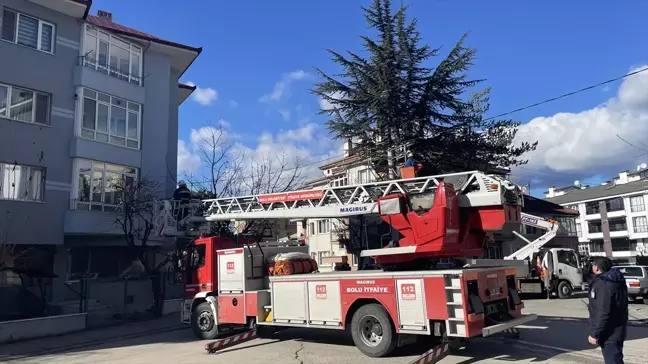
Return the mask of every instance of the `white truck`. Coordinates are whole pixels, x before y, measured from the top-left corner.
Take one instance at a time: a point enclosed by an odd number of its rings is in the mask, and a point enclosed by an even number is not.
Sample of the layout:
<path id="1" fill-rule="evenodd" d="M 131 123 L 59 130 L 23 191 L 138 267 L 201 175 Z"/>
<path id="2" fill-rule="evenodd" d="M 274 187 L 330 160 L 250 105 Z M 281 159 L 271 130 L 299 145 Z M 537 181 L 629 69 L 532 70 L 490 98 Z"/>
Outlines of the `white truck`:
<path id="1" fill-rule="evenodd" d="M 527 214 L 522 212 L 521 217 L 522 224 L 539 228 L 546 230 L 545 234 L 531 242 L 518 232 L 512 231 L 516 236 L 526 242 L 527 245 L 501 260 L 495 259 L 472 259 L 467 264 L 474 267 L 497 266 L 509 266 L 514 265 L 516 269 L 517 286 L 521 294 L 540 294 L 545 293 L 554 294 L 561 298 L 569 298 L 575 290 L 580 290 L 584 288 L 583 271 L 579 256 L 575 250 L 568 248 L 547 248 L 543 246 L 556 236 L 558 229 L 558 221 Z M 548 291 L 546 286 L 547 282 L 541 275 L 539 270 L 544 267 L 548 271 L 550 285 Z"/>

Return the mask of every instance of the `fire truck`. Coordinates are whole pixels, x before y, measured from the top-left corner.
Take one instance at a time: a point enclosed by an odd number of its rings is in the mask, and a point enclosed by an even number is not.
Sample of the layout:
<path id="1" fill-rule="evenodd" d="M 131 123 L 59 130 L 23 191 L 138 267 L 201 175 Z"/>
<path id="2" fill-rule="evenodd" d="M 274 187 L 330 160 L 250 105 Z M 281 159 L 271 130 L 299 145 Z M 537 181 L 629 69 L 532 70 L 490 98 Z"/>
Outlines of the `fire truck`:
<path id="1" fill-rule="evenodd" d="M 277 253 L 308 251 L 308 247 L 265 247 L 250 238 L 235 236 L 214 236 L 195 239 L 184 248 L 183 260 L 186 295 L 182 307 L 182 318 L 200 339 L 219 339 L 206 345 L 206 351 L 212 352 L 250 339 L 269 328 L 305 328 L 349 331 L 357 348 L 369 357 L 384 357 L 400 346 L 424 338 L 437 346 L 420 357 L 421 364 L 435 362 L 468 339 L 515 331 L 517 327 L 535 319 L 535 315 L 522 313 L 523 304 L 518 292 L 517 268 L 508 261 L 482 259 L 485 246 L 492 242 L 494 231 L 518 231 L 522 220 L 523 195 L 519 187 L 500 176 L 471 171 L 466 172 L 282 193 L 221 198 L 202 201 L 200 211 L 181 221 L 175 221 L 170 215 L 171 206 L 167 203 L 158 222 L 160 234 L 181 236 L 178 227 L 189 221 L 220 222 L 247 220 L 326 218 L 345 218 L 363 214 L 376 214 L 397 232 L 396 237 L 380 248 L 361 251 L 361 256 L 372 257 L 381 270 L 370 270 L 273 276 L 268 273 L 266 260 Z M 536 250 L 543 244 L 537 243 L 527 250 Z M 548 232 L 555 234 L 553 226 Z"/>

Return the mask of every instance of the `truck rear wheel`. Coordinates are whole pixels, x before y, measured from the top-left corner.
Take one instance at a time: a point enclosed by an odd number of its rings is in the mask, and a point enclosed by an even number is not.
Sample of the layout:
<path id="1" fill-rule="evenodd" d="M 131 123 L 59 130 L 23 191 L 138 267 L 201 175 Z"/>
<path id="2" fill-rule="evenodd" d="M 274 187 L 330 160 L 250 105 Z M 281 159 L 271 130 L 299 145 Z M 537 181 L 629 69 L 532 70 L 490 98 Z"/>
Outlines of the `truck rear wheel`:
<path id="1" fill-rule="evenodd" d="M 197 337 L 204 340 L 210 340 L 215 339 L 218 335 L 218 327 L 212 311 L 211 306 L 208 302 L 201 303 L 193 310 L 191 318 L 191 326 L 192 330 Z"/>
<path id="2" fill-rule="evenodd" d="M 560 281 L 557 288 L 557 293 L 559 297 L 559 298 L 564 299 L 571 297 L 573 291 L 571 286 L 569 282 L 565 281 Z"/>
<path id="3" fill-rule="evenodd" d="M 367 304 L 359 308 L 353 315 L 351 325 L 351 333 L 355 346 L 364 354 L 370 357 L 382 357 L 392 352 L 396 347 L 398 343 L 397 334 L 387 311 L 380 304 Z"/>

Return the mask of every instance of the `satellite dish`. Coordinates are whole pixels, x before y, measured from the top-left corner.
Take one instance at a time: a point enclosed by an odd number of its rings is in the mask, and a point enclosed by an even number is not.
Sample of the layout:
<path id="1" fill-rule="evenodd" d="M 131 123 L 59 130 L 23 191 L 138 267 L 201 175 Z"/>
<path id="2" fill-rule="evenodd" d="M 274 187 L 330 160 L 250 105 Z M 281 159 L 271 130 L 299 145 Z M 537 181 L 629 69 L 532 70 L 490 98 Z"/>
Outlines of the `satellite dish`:
<path id="1" fill-rule="evenodd" d="M 648 165 L 645 163 L 643 163 L 640 165 L 641 169 L 644 169 L 648 168 Z"/>
<path id="2" fill-rule="evenodd" d="M 573 184 L 575 187 L 579 187 L 580 186 L 580 182 L 579 180 L 575 180 L 573 183 Z"/>
<path id="3" fill-rule="evenodd" d="M 641 171 L 642 167 L 641 169 L 641 165 L 637 165 L 636 170 L 637 172 Z"/>

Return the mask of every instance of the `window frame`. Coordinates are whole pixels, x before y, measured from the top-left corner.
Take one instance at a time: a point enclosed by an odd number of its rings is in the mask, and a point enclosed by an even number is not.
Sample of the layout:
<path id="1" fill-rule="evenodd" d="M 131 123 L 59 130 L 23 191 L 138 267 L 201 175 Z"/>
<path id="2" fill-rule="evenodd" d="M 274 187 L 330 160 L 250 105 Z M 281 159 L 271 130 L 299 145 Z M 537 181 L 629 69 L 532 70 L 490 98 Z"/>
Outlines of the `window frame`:
<path id="1" fill-rule="evenodd" d="M 5 110 L 4 114 L 0 112 L 0 118 L 2 118 L 14 121 L 43 126 L 51 126 L 52 94 L 24 87 L 12 85 L 4 83 L 0 83 L 0 87 L 3 87 L 7 89 L 6 102 Z M 32 94 L 32 102 L 31 121 L 26 121 L 11 117 L 11 109 L 17 105 L 12 105 L 12 97 L 15 88 L 24 91 L 30 91 Z M 43 123 L 35 121 L 37 112 L 36 104 L 38 95 L 47 96 L 46 117 L 46 121 Z"/>
<path id="2" fill-rule="evenodd" d="M 638 234 L 641 233 L 648 233 L 648 217 L 646 216 L 636 216 L 632 218 L 633 232 Z M 638 225 L 637 222 L 641 218 L 645 224 Z"/>
<path id="3" fill-rule="evenodd" d="M 75 170 L 76 185 L 74 210 L 80 211 L 97 212 L 115 212 L 116 208 L 119 204 L 112 204 L 106 203 L 106 190 L 107 172 L 116 173 L 116 168 L 122 168 L 121 177 L 129 176 L 133 177 L 133 183 L 138 183 L 139 179 L 139 168 L 106 162 L 87 159 L 77 159 Z M 99 169 L 102 173 L 102 181 L 100 195 L 100 202 L 93 201 L 93 177 L 96 165 L 103 165 L 103 169 Z M 87 201 L 82 201 L 81 198 L 83 186 L 81 182 L 83 175 L 90 175 L 89 193 Z M 86 169 L 81 165 L 84 163 L 90 163 L 90 168 Z M 94 205 L 100 206 L 98 210 L 93 209 Z M 112 171 L 108 166 L 116 167 Z M 125 172 L 126 168 L 134 172 Z M 80 206 L 87 206 L 87 208 L 80 208 Z M 110 208 L 114 208 L 112 211 Z"/>
<path id="4" fill-rule="evenodd" d="M 330 234 L 331 230 L 331 224 L 329 220 L 327 219 L 318 219 L 316 225 L 317 236 L 318 235 L 323 235 Z M 324 229 L 321 228 L 324 227 Z M 319 225 L 322 224 L 324 225 Z"/>
<path id="5" fill-rule="evenodd" d="M 109 75 L 135 85 L 143 86 L 143 62 L 144 48 L 138 44 L 113 35 L 113 34 L 98 27 L 86 23 L 83 28 L 83 34 L 82 61 L 84 66 Z M 110 58 L 112 51 L 112 47 L 117 47 L 128 52 L 128 74 L 126 75 L 118 69 L 113 69 L 110 65 Z M 106 65 L 100 65 L 99 56 L 101 41 L 107 42 Z M 94 51 L 96 54 L 95 58 L 88 58 L 87 55 L 91 52 L 86 49 L 94 37 Z M 134 55 L 140 57 L 137 63 L 139 74 L 135 76 L 132 72 Z M 129 44 L 129 49 L 124 49 L 118 42 Z M 96 33 L 92 35 L 92 30 Z M 121 78 L 126 76 L 126 79 Z"/>
<path id="6" fill-rule="evenodd" d="M 643 195 L 638 195 L 640 196 L 632 196 L 629 198 L 630 202 L 630 208 L 631 212 L 641 212 L 645 211 L 645 200 Z M 633 203 L 637 201 L 641 202 L 639 203 Z"/>
<path id="7" fill-rule="evenodd" d="M 40 199 L 24 198 L 5 198 L 4 193 L 0 193 L 0 201 L 13 201 L 28 202 L 45 203 L 45 193 L 46 175 L 47 169 L 44 167 L 29 165 L 20 164 L 9 162 L 4 162 L 0 161 L 0 191 L 4 191 L 3 183 L 5 178 L 4 173 L 6 166 L 18 166 L 22 168 L 29 168 L 29 177 L 32 177 L 32 170 L 40 170 L 41 174 L 40 181 L 40 185 L 38 186 Z M 31 187 L 29 192 L 31 193 Z"/>
<path id="8" fill-rule="evenodd" d="M 31 15 L 8 8 L 4 7 L 2 13 L 2 19 L 4 19 L 4 12 L 10 12 L 15 14 L 15 21 L 13 37 L 13 41 L 5 39 L 0 36 L 1 40 L 34 50 L 53 55 L 55 54 L 56 34 L 57 29 L 56 24 Z M 36 40 L 37 44 L 36 48 L 18 42 L 18 34 L 21 18 L 22 17 L 30 18 L 38 22 L 37 38 Z M 43 30 L 43 25 L 47 25 L 52 28 L 52 32 L 50 41 L 51 43 L 51 50 L 49 51 L 42 49 Z"/>
<path id="9" fill-rule="evenodd" d="M 85 87 L 81 87 L 80 108 L 80 120 L 78 132 L 79 137 L 90 140 L 115 146 L 136 150 L 141 150 L 142 122 L 143 106 L 138 103 L 89 88 Z M 112 135 L 112 113 L 113 107 L 124 109 L 126 113 L 126 117 L 125 132 L 124 136 Z M 85 103 L 86 98 L 94 101 L 95 105 L 94 116 L 94 129 L 89 129 L 84 127 Z M 107 119 L 107 129 L 105 132 L 97 130 L 99 119 L 99 105 L 103 105 L 108 108 Z M 129 124 L 129 113 L 133 113 L 137 114 L 137 140 L 128 136 Z M 111 142 L 112 137 L 124 139 L 124 145 Z M 107 141 L 97 139 L 97 133 L 107 135 Z M 119 100 L 125 102 L 127 106 L 122 106 L 112 101 Z M 129 140 L 137 142 L 137 146 L 133 147 L 128 145 Z M 109 101 L 100 100 L 100 95 L 107 97 Z M 84 131 L 93 134 L 93 137 L 84 135 Z M 130 105 L 136 105 L 138 109 L 136 110 L 130 108 Z M 94 93 L 94 98 L 92 97 L 90 93 Z"/>

